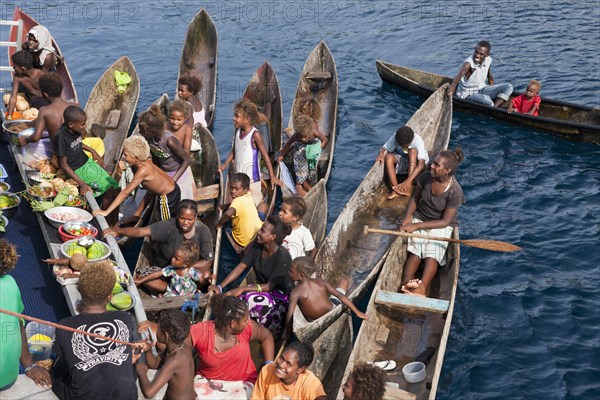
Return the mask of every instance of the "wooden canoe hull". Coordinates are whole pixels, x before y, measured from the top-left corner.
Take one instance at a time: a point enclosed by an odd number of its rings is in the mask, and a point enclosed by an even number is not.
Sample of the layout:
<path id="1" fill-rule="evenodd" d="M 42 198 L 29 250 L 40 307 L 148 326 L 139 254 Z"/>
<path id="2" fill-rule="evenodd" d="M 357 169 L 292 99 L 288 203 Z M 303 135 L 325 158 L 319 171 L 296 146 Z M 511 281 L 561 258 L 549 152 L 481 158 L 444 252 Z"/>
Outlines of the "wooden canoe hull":
<path id="1" fill-rule="evenodd" d="M 112 110 L 119 110 L 121 113 L 116 129 L 106 129 L 106 135 L 104 139 L 105 153 L 104 157 L 105 169 L 114 175 L 115 168 L 122 155 L 123 142 L 128 135 L 138 102 L 140 91 L 140 84 L 136 69 L 128 57 L 123 56 L 104 72 L 93 88 L 84 109 L 87 115 L 87 129 L 90 133 L 93 122 L 104 126 L 108 116 Z M 114 76 L 115 71 L 127 72 L 133 80 L 127 87 L 124 93 L 118 94 Z"/>
<path id="2" fill-rule="evenodd" d="M 573 140 L 600 143 L 600 109 L 550 99 L 542 98 L 538 117 L 515 113 L 507 113 L 508 101 L 501 107 L 492 107 L 453 96 L 454 106 L 461 111 L 483 114 L 490 117 L 516 124 L 550 132 L 561 135 Z M 377 60 L 376 64 L 380 79 L 425 97 L 430 95 L 436 89 L 445 83 L 449 83 L 453 80 L 449 77 L 400 66 Z M 511 99 L 522 93 L 513 92 Z"/>
<path id="3" fill-rule="evenodd" d="M 394 360 L 397 365 L 396 369 L 387 373 L 388 381 L 398 384 L 399 388 L 415 394 L 417 399 L 435 399 L 451 324 L 458 279 L 460 258 L 460 245 L 451 243 L 448 247 L 446 266 L 440 267 L 431 285 L 430 297 L 449 301 L 448 311 L 444 314 L 414 310 L 410 311 L 375 302 L 380 291 L 398 292 L 402 283 L 403 266 L 407 256 L 406 247 L 406 239 L 397 238 L 392 245 L 377 281 L 366 311 L 369 319 L 362 322 L 354 347 L 341 381 L 344 382 L 356 364 L 381 360 Z M 406 383 L 401 370 L 403 366 L 412 361 L 429 346 L 436 349 L 426 368 L 427 378 L 419 383 Z M 344 399 L 341 387 L 337 394 L 337 399 Z M 453 238 L 458 239 L 458 228 L 454 228 Z"/>
<path id="4" fill-rule="evenodd" d="M 11 26 L 9 33 L 9 41 L 17 41 L 21 44 L 27 40 L 27 34 L 30 29 L 38 25 L 38 22 L 18 7 L 15 7 L 13 18 L 13 21 L 18 21 L 20 18 L 23 22 L 23 30 L 20 38 L 17 38 L 18 31 L 16 26 Z M 78 98 L 74 83 L 67 66 L 67 61 L 65 59 L 56 66 L 56 72 L 61 78 L 64 84 L 61 96 L 64 100 L 72 102 L 78 103 Z M 64 57 L 64 56 L 54 38 L 52 38 L 52 44 L 55 49 L 57 54 Z M 12 66 L 11 56 L 18 50 L 13 47 L 8 47 L 8 56 L 9 62 Z"/>
<path id="5" fill-rule="evenodd" d="M 297 105 L 300 101 L 311 98 L 316 100 L 321 107 L 322 115 L 318 122 L 319 130 L 327 136 L 329 143 L 322 149 L 317 168 L 318 183 L 314 186 L 304 198 L 307 204 L 307 214 L 308 218 L 304 217 L 303 224 L 312 232 L 316 247 L 320 246 L 325 236 L 327 221 L 327 198 L 326 187 L 331 171 L 335 146 L 338 99 L 338 79 L 336 65 L 334 58 L 325 42 L 321 41 L 310 54 L 305 63 L 298 82 L 287 128 L 294 129 L 294 119 L 298 116 Z M 285 186 L 282 191 L 284 196 L 293 195 Z M 321 77 L 313 77 L 314 73 L 321 74 Z M 287 135 L 282 137 L 282 142 L 287 140 Z M 293 175 L 293 167 L 291 171 Z"/>
<path id="6" fill-rule="evenodd" d="M 320 268 L 320 276 L 333 285 L 342 277 L 349 279 L 353 282 L 347 295 L 353 302 L 358 301 L 377 276 L 386 258 L 389 249 L 394 239 L 388 235 L 363 235 L 363 225 L 375 225 L 389 229 L 396 229 L 401 223 L 404 211 L 409 199 L 405 197 L 387 200 L 390 189 L 384 178 L 384 163 L 375 163 L 340 214 L 319 250 L 315 262 Z M 445 88 L 441 88 L 425 102 L 406 124 L 422 136 L 431 157 L 447 147 L 449 141 L 452 117 L 452 102 L 444 93 Z M 344 333 L 332 324 L 343 312 L 343 306 L 336 306 L 327 314 L 311 323 L 306 320 L 298 308 L 294 314 L 294 332 L 299 339 L 311 342 L 318 341 L 321 337 L 334 338 L 341 338 Z M 338 369 L 343 369 L 347 359 L 341 359 L 333 364 L 335 371 L 325 371 L 328 377 L 323 383 L 336 388 L 333 395 L 337 393 L 341 377 Z M 319 355 L 327 362 L 329 358 L 335 358 L 336 353 L 324 352 Z"/>
<path id="7" fill-rule="evenodd" d="M 202 87 L 199 96 L 205 110 L 205 117 L 208 129 L 211 129 L 213 125 L 216 103 L 217 65 L 218 38 L 216 28 L 212 19 L 205 9 L 201 9 L 190 22 L 180 60 L 179 77 L 186 74 L 200 78 L 202 82 Z"/>

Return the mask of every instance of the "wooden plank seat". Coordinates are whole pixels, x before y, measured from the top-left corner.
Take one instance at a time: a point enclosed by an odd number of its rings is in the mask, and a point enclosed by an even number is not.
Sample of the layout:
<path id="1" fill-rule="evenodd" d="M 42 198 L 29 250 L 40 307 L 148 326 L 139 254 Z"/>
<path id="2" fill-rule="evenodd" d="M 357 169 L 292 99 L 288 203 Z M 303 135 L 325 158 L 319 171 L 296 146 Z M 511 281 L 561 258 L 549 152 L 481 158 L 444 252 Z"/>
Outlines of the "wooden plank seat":
<path id="1" fill-rule="evenodd" d="M 207 186 L 198 188 L 197 187 L 194 200 L 197 201 L 209 200 L 214 199 L 219 197 L 219 184 L 215 184 Z"/>
<path id="2" fill-rule="evenodd" d="M 150 297 L 146 295 L 147 296 L 141 296 L 142 300 L 143 306 L 146 312 L 156 312 L 169 309 L 181 309 L 182 306 L 185 300 L 187 300 L 190 296 L 159 297 L 159 298 Z M 208 301 L 202 298 L 200 306 L 205 308 Z"/>
<path id="3" fill-rule="evenodd" d="M 439 313 L 443 314 L 447 312 L 449 307 L 449 302 L 450 301 L 408 294 L 379 290 L 375 299 L 375 303 L 403 309 L 413 312 L 423 312 L 423 311 Z"/>
<path id="4" fill-rule="evenodd" d="M 398 388 L 398 384 L 393 382 L 387 382 L 386 385 L 384 398 L 391 400 L 416 400 L 417 396 L 414 394 L 404 390 Z"/>
<path id="5" fill-rule="evenodd" d="M 310 71 L 310 72 L 306 74 L 306 78 L 310 80 L 328 80 L 332 79 L 333 76 L 331 72 L 327 71 Z"/>

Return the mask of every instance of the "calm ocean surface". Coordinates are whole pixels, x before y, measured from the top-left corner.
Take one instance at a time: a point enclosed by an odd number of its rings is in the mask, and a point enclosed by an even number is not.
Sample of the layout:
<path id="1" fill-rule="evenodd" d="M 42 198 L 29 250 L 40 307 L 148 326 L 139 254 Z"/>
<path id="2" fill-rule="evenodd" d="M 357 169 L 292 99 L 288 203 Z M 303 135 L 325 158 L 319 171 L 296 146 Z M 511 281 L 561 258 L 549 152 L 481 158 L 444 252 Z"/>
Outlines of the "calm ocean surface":
<path id="1" fill-rule="evenodd" d="M 101 73 L 120 56 L 129 55 L 138 70 L 142 89 L 138 110 L 144 110 L 164 91 L 174 96 L 180 54 L 189 21 L 202 6 L 209 10 L 219 33 L 218 86 L 214 131 L 223 157 L 227 154 L 232 132 L 232 104 L 240 98 L 251 75 L 265 59 L 271 63 L 281 82 L 286 124 L 300 71 L 309 53 L 321 39 L 326 41 L 336 59 L 339 77 L 338 138 L 333 172 L 328 185 L 330 226 L 372 164 L 380 145 L 418 109 L 423 99 L 380 82 L 374 63 L 376 59 L 452 76 L 480 39 L 492 42 L 493 72 L 497 82 L 510 81 L 522 91 L 530 78 L 540 79 L 543 96 L 600 107 L 600 5 L 599 1 L 505 2 L 468 2 L 340 1 L 279 1 L 158 2 L 69 1 L 59 2 L 2 2 L 2 18 L 11 18 L 15 3 L 51 30 L 67 59 L 83 105 Z M 462 238 L 490 238 L 512 242 L 525 248 L 520 254 L 491 253 L 463 247 L 457 301 L 439 391 L 439 399 L 598 399 L 600 395 L 600 146 L 570 142 L 557 137 L 479 117 L 455 112 L 450 147 L 462 147 L 467 157 L 457 175 L 468 201 L 460 210 Z"/>

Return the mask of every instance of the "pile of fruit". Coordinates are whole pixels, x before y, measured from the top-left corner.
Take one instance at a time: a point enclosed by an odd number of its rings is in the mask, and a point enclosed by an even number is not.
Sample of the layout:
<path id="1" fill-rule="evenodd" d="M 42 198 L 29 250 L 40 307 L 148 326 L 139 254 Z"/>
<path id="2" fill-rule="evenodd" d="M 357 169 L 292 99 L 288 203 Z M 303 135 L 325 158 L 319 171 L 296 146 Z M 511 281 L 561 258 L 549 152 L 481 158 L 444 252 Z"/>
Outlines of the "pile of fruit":
<path id="1" fill-rule="evenodd" d="M 118 292 L 113 295 L 110 301 L 105 308 L 108 310 L 127 310 L 131 308 L 133 304 L 133 299 L 129 293 L 123 291 L 122 287 L 117 283 L 113 290 L 113 294 L 116 290 Z M 120 293 L 119 291 L 118 287 L 120 289 Z"/>
<path id="2" fill-rule="evenodd" d="M 80 227 L 75 227 L 71 228 L 69 227 L 64 229 L 65 231 L 71 235 L 76 236 L 91 236 L 95 233 L 94 229 L 83 226 L 78 226 Z"/>
<path id="3" fill-rule="evenodd" d="M 106 248 L 99 242 L 96 241 L 87 247 L 74 242 L 70 243 L 66 248 L 65 251 L 70 258 L 76 254 L 81 254 L 86 256 L 88 260 L 92 261 L 102 257 L 106 254 Z"/>
<path id="4" fill-rule="evenodd" d="M 0 195 L 0 209 L 2 209 L 9 208 L 14 206 L 18 203 L 18 199 L 14 198 L 5 194 L 4 195 Z"/>

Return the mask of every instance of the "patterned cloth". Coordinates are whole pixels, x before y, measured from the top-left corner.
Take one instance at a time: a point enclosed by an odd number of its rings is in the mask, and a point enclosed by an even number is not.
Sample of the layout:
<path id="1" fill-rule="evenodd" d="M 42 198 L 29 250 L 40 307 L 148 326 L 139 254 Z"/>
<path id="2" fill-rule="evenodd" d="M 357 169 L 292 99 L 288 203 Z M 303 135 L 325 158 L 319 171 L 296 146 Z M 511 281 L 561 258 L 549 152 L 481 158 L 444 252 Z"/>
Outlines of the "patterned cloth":
<path id="1" fill-rule="evenodd" d="M 200 375 L 196 375 L 194 381 L 194 388 L 197 395 L 197 399 L 217 399 L 240 400 L 249 400 L 254 386 L 252 382 L 244 381 L 227 381 L 211 379 L 210 380 Z"/>
<path id="2" fill-rule="evenodd" d="M 296 177 L 296 184 L 302 184 L 307 181 L 314 184 L 317 180 L 317 172 L 316 168 L 311 169 L 309 166 L 309 163 L 306 156 L 306 144 L 299 141 L 293 142 L 293 152 L 294 170 Z"/>
<path id="3" fill-rule="evenodd" d="M 170 279 L 165 292 L 164 296 L 167 297 L 177 296 L 192 295 L 197 291 L 197 287 L 196 282 L 201 279 L 201 275 L 196 268 L 189 268 L 187 274 L 183 276 L 178 275 L 176 269 L 170 266 L 168 266 L 162 269 L 163 275 L 164 276 Z"/>
<path id="4" fill-rule="evenodd" d="M 440 266 L 444 266 L 446 263 L 446 250 L 448 246 L 448 242 L 440 241 L 436 241 L 425 239 L 410 237 L 408 240 L 408 244 L 407 251 L 416 255 L 421 259 L 428 258 L 433 258 L 437 260 Z M 423 229 L 414 231 L 414 233 L 424 235 L 438 237 L 450 238 L 452 234 L 453 229 L 452 225 L 447 227 L 436 229 Z M 417 218 L 413 218 L 411 223 L 417 223 L 424 222 Z"/>
<path id="5" fill-rule="evenodd" d="M 268 329 L 272 333 L 275 340 L 277 340 L 283 332 L 285 322 L 285 318 L 289 303 L 289 296 L 278 290 L 271 292 L 246 292 L 240 296 L 249 306 L 250 317 L 260 325 Z"/>

